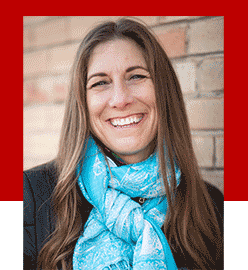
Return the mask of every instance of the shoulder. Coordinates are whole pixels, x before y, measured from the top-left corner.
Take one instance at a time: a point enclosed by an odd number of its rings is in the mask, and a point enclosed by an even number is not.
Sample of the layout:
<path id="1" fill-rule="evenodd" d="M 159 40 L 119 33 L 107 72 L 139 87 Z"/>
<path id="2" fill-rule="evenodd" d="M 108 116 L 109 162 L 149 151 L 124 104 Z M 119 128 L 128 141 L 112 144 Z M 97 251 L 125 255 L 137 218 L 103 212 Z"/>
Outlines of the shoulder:
<path id="1" fill-rule="evenodd" d="M 223 201 L 224 200 L 224 196 L 222 192 L 215 186 L 212 184 L 208 182 L 204 181 L 205 184 L 208 190 L 209 194 L 215 197 L 216 195 L 219 199 L 220 197 Z"/>
<path id="2" fill-rule="evenodd" d="M 212 202 L 215 212 L 219 227 L 221 232 L 223 233 L 223 229 L 224 229 L 223 225 L 224 219 L 223 220 L 224 212 L 224 196 L 220 190 L 212 184 L 205 182 L 208 192 L 212 200 Z"/>
<path id="3" fill-rule="evenodd" d="M 39 212 L 39 216 L 43 212 L 52 211 L 53 209 L 52 195 L 58 179 L 58 174 L 56 169 L 55 160 L 35 167 L 30 169 L 23 172 L 23 178 L 24 200 L 24 211 L 28 217 L 36 215 L 31 213 Z M 82 206 L 84 212 L 86 211 L 87 213 L 91 210 L 92 206 L 84 197 L 81 192 L 78 184 L 76 184 L 77 196 L 79 206 Z"/>
<path id="4" fill-rule="evenodd" d="M 44 188 L 47 189 L 52 189 L 55 187 L 57 178 L 57 174 L 55 165 L 55 161 L 51 161 L 51 162 L 40 165 L 25 171 L 23 173 L 24 178 L 29 181 L 31 185 L 34 189 L 36 191 L 38 191 Z"/>
<path id="5" fill-rule="evenodd" d="M 212 200 L 212 202 L 215 208 L 217 208 L 222 215 L 223 215 L 224 198 L 224 196 L 220 190 L 218 188 L 211 184 L 207 182 L 205 182 L 205 184 L 207 188 L 209 194 Z"/>
<path id="6" fill-rule="evenodd" d="M 24 226 L 24 263 L 25 267 L 31 267 L 28 269 L 36 269 L 37 256 L 43 244 L 46 240 L 50 233 L 54 225 L 52 221 L 51 212 L 51 196 L 57 180 L 56 171 L 54 162 L 50 162 L 25 171 L 23 173 L 23 199 L 24 205 L 23 209 L 24 219 L 23 218 Z"/>
<path id="7" fill-rule="evenodd" d="M 35 214 L 37 210 L 45 203 L 49 201 L 54 188 L 56 183 L 56 175 L 55 162 L 53 161 L 30 169 L 23 172 L 23 190 L 24 212 L 24 224 L 27 225 L 34 222 Z"/>
<path id="8" fill-rule="evenodd" d="M 41 203 L 48 199 L 52 193 L 57 181 L 57 175 L 54 161 L 51 161 L 51 162 L 40 165 L 30 169 L 23 172 L 24 194 L 24 199 L 25 197 L 25 191 L 29 192 L 30 193 L 31 192 L 34 197 L 33 199 L 34 199 L 39 202 L 40 201 Z"/>

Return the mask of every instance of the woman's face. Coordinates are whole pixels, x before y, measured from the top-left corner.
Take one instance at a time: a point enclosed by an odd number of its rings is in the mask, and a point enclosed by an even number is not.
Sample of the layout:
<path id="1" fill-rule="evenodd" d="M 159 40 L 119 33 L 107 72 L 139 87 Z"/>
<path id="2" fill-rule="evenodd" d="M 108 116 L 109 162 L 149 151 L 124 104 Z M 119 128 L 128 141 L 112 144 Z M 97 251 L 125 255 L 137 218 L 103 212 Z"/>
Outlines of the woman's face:
<path id="1" fill-rule="evenodd" d="M 119 39 L 98 45 L 94 50 L 89 62 L 87 78 L 87 103 L 91 128 L 94 135 L 106 146 L 120 157 L 127 163 L 136 163 L 144 160 L 153 152 L 152 142 L 157 133 L 158 121 L 154 86 L 149 74 L 145 60 L 140 49 L 133 41 Z"/>

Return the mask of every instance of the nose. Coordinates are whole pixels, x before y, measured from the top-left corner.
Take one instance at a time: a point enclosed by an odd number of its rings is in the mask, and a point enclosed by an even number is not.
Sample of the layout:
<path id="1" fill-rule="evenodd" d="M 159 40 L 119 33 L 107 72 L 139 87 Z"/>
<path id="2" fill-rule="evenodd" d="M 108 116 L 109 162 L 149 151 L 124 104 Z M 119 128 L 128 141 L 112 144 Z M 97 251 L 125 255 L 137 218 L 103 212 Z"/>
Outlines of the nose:
<path id="1" fill-rule="evenodd" d="M 111 94 L 111 96 L 109 102 L 110 107 L 114 108 L 118 108 L 120 109 L 124 108 L 129 104 L 133 102 L 133 98 L 132 94 L 130 90 L 125 83 L 126 82 L 118 82 L 113 86 L 113 90 Z"/>

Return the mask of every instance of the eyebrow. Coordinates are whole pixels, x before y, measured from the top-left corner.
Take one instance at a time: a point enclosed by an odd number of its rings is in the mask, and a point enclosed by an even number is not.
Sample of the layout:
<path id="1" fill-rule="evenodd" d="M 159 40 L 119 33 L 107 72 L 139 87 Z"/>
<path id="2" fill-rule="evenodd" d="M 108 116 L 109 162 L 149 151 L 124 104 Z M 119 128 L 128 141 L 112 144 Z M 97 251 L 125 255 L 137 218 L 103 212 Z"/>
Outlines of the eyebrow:
<path id="1" fill-rule="evenodd" d="M 136 69 L 142 69 L 148 72 L 148 69 L 142 66 L 136 65 L 137 66 L 133 66 L 126 69 L 126 71 L 127 73 L 132 71 Z M 99 77 L 97 76 L 103 77 L 107 76 L 107 74 L 102 72 L 98 73 L 96 73 L 91 75 L 87 80 L 87 83 L 91 78 L 95 77 Z"/>

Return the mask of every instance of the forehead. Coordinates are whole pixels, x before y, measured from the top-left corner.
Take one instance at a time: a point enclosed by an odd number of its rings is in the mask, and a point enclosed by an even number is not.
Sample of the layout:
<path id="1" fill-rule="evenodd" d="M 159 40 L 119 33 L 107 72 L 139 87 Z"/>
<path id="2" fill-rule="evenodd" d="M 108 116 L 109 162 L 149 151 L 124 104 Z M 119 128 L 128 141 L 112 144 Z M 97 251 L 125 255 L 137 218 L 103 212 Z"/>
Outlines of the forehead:
<path id="1" fill-rule="evenodd" d="M 94 49 L 89 61 L 88 70 L 88 76 L 96 72 L 104 71 L 108 71 L 110 72 L 114 70 L 120 70 L 120 71 L 132 66 L 139 65 L 145 67 L 147 67 L 142 51 L 135 42 L 131 40 L 121 39 L 110 41 L 100 44 Z"/>

